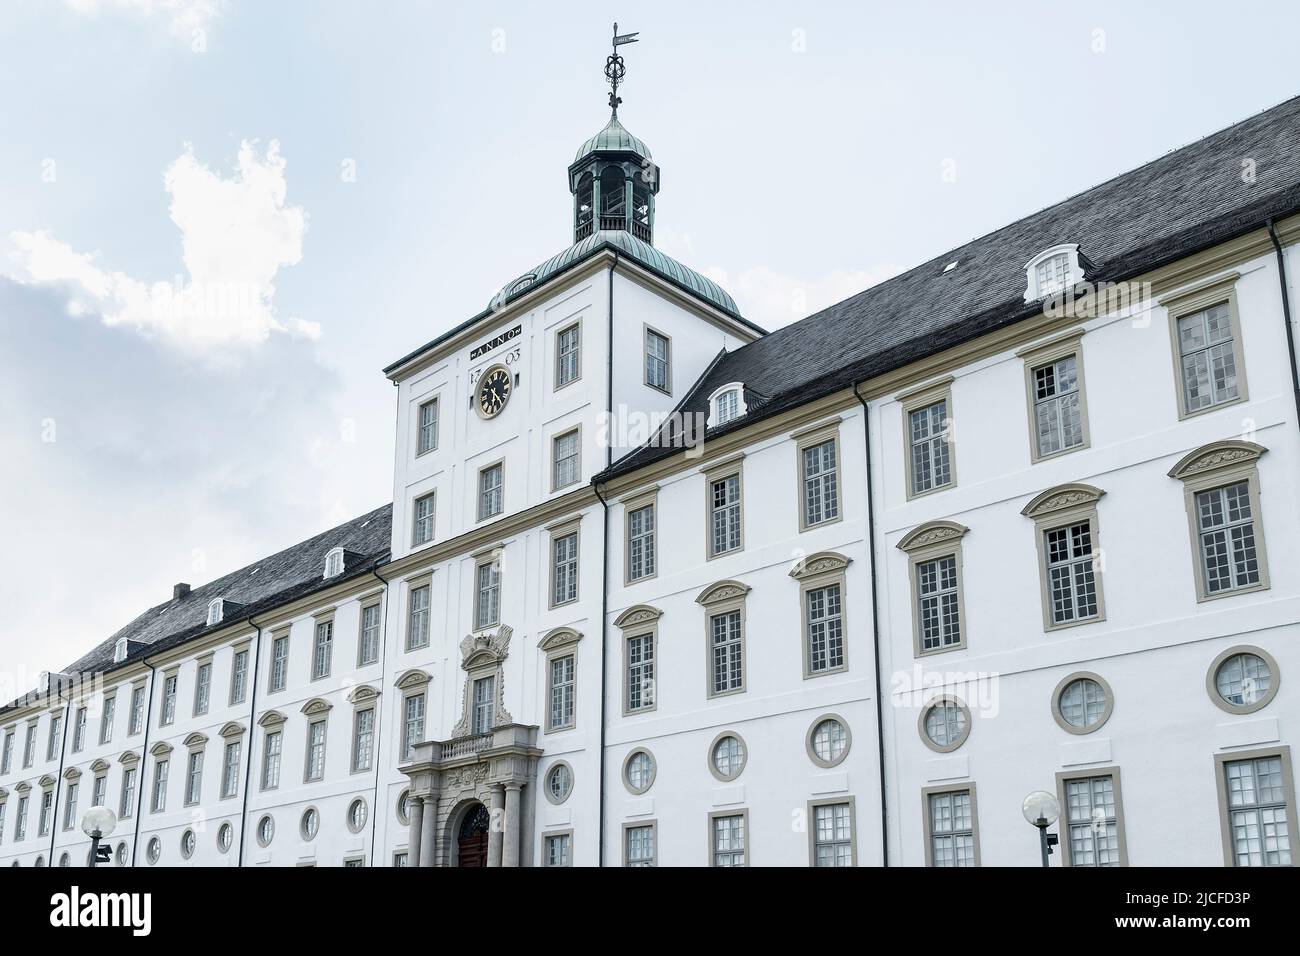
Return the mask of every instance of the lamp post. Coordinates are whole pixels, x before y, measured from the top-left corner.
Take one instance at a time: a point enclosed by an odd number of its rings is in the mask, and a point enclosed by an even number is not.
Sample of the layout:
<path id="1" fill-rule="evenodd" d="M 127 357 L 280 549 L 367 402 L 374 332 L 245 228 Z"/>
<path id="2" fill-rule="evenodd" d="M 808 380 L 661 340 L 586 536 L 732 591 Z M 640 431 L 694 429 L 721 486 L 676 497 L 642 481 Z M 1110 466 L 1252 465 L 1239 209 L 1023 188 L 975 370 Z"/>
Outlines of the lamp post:
<path id="1" fill-rule="evenodd" d="M 1059 841 L 1058 834 L 1049 834 L 1046 829 L 1058 820 L 1060 812 L 1060 804 L 1053 795 L 1044 791 L 1034 791 L 1027 796 L 1022 805 L 1022 812 L 1026 820 L 1039 829 L 1042 866 L 1050 867 L 1049 858 L 1053 848 Z"/>
<path id="2" fill-rule="evenodd" d="M 108 807 L 96 806 L 91 808 L 82 817 L 81 828 L 91 839 L 91 850 L 88 865 L 93 868 L 100 862 L 108 862 L 109 849 L 106 845 L 102 849 L 104 855 L 101 860 L 101 841 L 111 835 L 117 822 L 116 815 Z"/>

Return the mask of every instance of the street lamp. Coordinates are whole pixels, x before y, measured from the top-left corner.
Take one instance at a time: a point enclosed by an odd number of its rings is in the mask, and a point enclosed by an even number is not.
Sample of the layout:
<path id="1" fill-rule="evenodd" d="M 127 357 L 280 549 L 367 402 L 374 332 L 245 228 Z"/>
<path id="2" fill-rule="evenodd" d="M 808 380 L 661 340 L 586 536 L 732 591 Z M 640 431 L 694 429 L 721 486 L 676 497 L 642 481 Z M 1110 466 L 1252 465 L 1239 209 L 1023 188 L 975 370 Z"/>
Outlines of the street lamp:
<path id="1" fill-rule="evenodd" d="M 94 867 L 100 862 L 108 862 L 109 849 L 106 845 L 103 849 L 103 858 L 101 859 L 100 841 L 111 835 L 118 819 L 111 809 L 101 806 L 95 806 L 88 810 L 82 817 L 81 828 L 91 839 L 91 851 L 89 861 L 89 866 Z"/>
<path id="2" fill-rule="evenodd" d="M 1059 838 L 1057 834 L 1049 834 L 1046 829 L 1059 819 L 1060 805 L 1056 798 L 1050 793 L 1043 791 L 1034 791 L 1027 796 L 1022 805 L 1022 812 L 1026 820 L 1039 829 L 1042 864 L 1045 868 L 1050 866 L 1049 857 L 1052 852 L 1051 847 L 1057 845 Z"/>

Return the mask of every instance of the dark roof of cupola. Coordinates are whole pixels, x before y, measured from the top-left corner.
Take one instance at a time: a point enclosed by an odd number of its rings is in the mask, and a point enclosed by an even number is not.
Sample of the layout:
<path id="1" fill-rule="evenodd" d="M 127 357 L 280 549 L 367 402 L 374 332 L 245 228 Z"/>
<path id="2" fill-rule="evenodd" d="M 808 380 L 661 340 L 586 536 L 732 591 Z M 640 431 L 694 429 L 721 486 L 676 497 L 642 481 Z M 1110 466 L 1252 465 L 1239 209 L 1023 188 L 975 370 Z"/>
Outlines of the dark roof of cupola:
<path id="1" fill-rule="evenodd" d="M 592 154 L 600 152 L 631 152 L 645 159 L 651 159 L 652 155 L 647 145 L 641 140 L 629 132 L 621 123 L 617 115 L 613 115 L 604 128 L 583 143 L 577 152 L 574 162 L 576 164 Z"/>
<path id="2" fill-rule="evenodd" d="M 1266 219 L 1300 213 L 1300 100 L 1299 96 L 968 243 L 721 357 L 681 401 L 680 411 L 707 413 L 708 398 L 719 386 L 736 381 L 769 397 L 749 413 L 708 432 L 711 438 L 905 365 L 1040 313 L 1041 304 L 1024 302 L 1026 263 L 1043 250 L 1061 243 L 1076 243 L 1088 264 L 1088 281 L 1123 281 L 1262 227 Z M 596 480 L 603 481 L 675 454 L 674 448 L 647 446 L 624 457 Z M 1246 160 L 1252 161 L 1254 176 L 1243 176 Z"/>

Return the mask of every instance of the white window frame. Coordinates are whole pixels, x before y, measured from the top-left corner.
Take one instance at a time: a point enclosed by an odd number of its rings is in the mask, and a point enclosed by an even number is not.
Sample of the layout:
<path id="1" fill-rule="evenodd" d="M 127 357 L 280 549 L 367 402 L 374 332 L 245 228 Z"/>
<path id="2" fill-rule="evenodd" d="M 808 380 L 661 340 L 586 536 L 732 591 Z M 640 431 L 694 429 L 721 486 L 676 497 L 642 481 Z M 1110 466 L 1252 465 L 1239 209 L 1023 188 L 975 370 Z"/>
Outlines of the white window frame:
<path id="1" fill-rule="evenodd" d="M 576 602 L 579 598 L 579 581 L 581 546 L 580 531 L 577 522 L 568 522 L 550 529 L 549 544 L 550 556 L 549 597 L 549 605 L 552 609 Z M 572 540 L 572 556 L 566 556 L 562 562 L 559 553 L 562 544 L 566 543 Z"/>
<path id="2" fill-rule="evenodd" d="M 841 478 L 842 463 L 839 436 L 839 418 L 831 422 L 791 436 L 795 442 L 797 479 L 799 527 L 800 532 L 838 522 L 843 519 L 842 483 Z M 821 471 L 821 455 L 817 466 L 819 470 L 813 475 L 809 474 L 807 455 L 830 444 L 834 467 Z M 810 492 L 815 486 L 821 510 L 820 517 L 813 515 L 810 508 Z"/>
<path id="3" fill-rule="evenodd" d="M 672 396 L 672 346 L 671 337 L 645 324 L 643 336 L 643 381 L 646 386 Z M 654 379 L 658 377 L 652 374 L 652 367 L 657 369 L 659 362 L 664 366 L 664 384 L 658 384 Z M 660 357 L 651 347 L 656 340 L 664 342 L 664 356 Z M 652 361 L 657 364 L 652 366 Z"/>
<path id="4" fill-rule="evenodd" d="M 1044 631 L 1048 632 L 1106 621 L 1103 579 L 1103 552 L 1099 530 L 1098 503 L 1105 492 L 1093 486 L 1080 483 L 1073 483 L 1053 487 L 1034 497 L 1020 513 L 1033 520 L 1039 568 L 1040 598 Z M 1090 552 L 1086 559 L 1090 564 L 1096 606 L 1095 613 L 1080 617 L 1077 613 L 1078 581 L 1071 571 L 1070 588 L 1073 612 L 1071 617 L 1057 621 L 1054 612 L 1052 581 L 1052 571 L 1063 566 L 1074 568 L 1084 562 L 1085 558 L 1072 556 L 1064 560 L 1052 563 L 1049 552 L 1048 535 L 1064 529 L 1068 530 L 1083 524 L 1088 526 Z"/>
<path id="5" fill-rule="evenodd" d="M 557 391 L 580 380 L 582 376 L 582 334 L 581 321 L 562 325 L 555 333 L 555 358 L 553 391 Z M 568 351 L 564 351 L 565 337 L 570 333 L 576 333 L 576 345 Z M 572 375 L 566 373 L 566 360 L 572 357 Z"/>
<path id="6" fill-rule="evenodd" d="M 1061 814 L 1058 828 L 1062 850 L 1062 867 L 1091 867 L 1112 866 L 1123 867 L 1128 865 L 1120 771 L 1118 766 L 1104 766 L 1083 770 L 1061 771 L 1056 774 L 1057 793 Z M 1071 785 L 1087 781 L 1089 785 L 1090 807 L 1092 798 L 1091 783 L 1102 778 L 1110 778 L 1114 807 L 1114 817 L 1099 816 L 1094 806 L 1086 821 L 1073 819 L 1072 808 L 1069 797 Z M 1095 863 L 1098 822 L 1113 828 L 1116 841 L 1116 860 L 1112 864 Z M 1093 844 L 1094 862 L 1088 863 L 1079 860 L 1074 853 L 1074 834 L 1086 831 Z"/>
<path id="7" fill-rule="evenodd" d="M 1032 258 L 1026 265 L 1026 291 L 1023 298 L 1026 303 L 1036 302 L 1048 297 L 1059 295 L 1071 289 L 1086 277 L 1080 261 L 1078 243 L 1057 244 L 1044 250 Z M 1062 283 L 1058 288 L 1044 284 L 1039 274 L 1039 267 L 1059 257 L 1064 257 L 1065 268 Z"/>
<path id="8" fill-rule="evenodd" d="M 412 548 L 417 548 L 430 543 L 434 540 L 436 528 L 436 490 L 413 498 L 412 506 Z"/>
<path id="9" fill-rule="evenodd" d="M 426 576 L 409 582 L 408 586 L 405 637 L 405 648 L 407 652 L 429 646 L 431 631 L 432 603 L 432 576 Z"/>
<path id="10" fill-rule="evenodd" d="M 744 394 L 743 382 L 731 382 L 717 389 L 710 395 L 708 403 L 709 413 L 706 422 L 706 428 L 715 428 L 745 416 L 748 410 Z"/>
<path id="11" fill-rule="evenodd" d="M 911 610 L 914 654 L 917 658 L 964 649 L 967 645 L 967 621 L 964 604 L 962 540 L 970 529 L 951 521 L 933 521 L 921 525 L 909 532 L 895 546 L 907 555 L 908 565 L 909 601 Z M 945 560 L 953 560 L 955 573 L 953 588 L 941 588 L 922 594 L 922 567 Z M 926 618 L 923 612 L 927 601 L 937 601 L 941 620 L 939 630 L 942 643 L 930 648 L 925 647 L 925 630 Z M 944 595 L 952 595 L 955 604 L 957 641 L 943 643 L 942 607 Z"/>
<path id="12" fill-rule="evenodd" d="M 955 487 L 957 483 L 956 434 L 951 385 L 955 379 L 949 376 L 897 396 L 902 415 L 902 435 L 906 501 Z M 921 445 L 927 446 L 926 459 L 930 467 L 930 486 L 925 488 L 917 488 L 916 448 Z M 940 442 L 946 453 L 947 476 L 945 482 L 934 481 L 937 459 L 932 449 Z M 917 440 L 913 438 L 913 416 L 925 412 L 928 432 L 924 438 Z M 933 419 L 930 410 L 942 404 L 942 416 L 939 420 L 940 428 L 937 432 L 932 429 Z"/>
<path id="13" fill-rule="evenodd" d="M 417 404 L 415 420 L 416 428 L 416 458 L 437 450 L 439 442 L 439 396 L 435 396 Z M 430 421 L 425 421 L 426 409 L 431 409 Z"/>
<path id="14" fill-rule="evenodd" d="M 625 505 L 625 584 L 630 584 L 655 578 L 658 570 L 657 553 L 657 494 L 651 493 L 628 501 Z M 643 518 L 640 534 L 634 534 L 634 516 L 649 513 L 649 527 L 647 531 Z M 641 574 L 635 574 L 634 547 L 639 542 Z"/>
<path id="15" fill-rule="evenodd" d="M 856 867 L 858 863 L 855 801 L 852 796 L 835 796 L 808 801 L 807 824 L 809 844 L 809 867 L 818 867 L 818 848 L 822 846 L 836 847 L 847 844 L 849 850 L 849 867 Z M 829 841 L 819 840 L 818 810 L 833 807 L 847 806 L 849 837 L 847 841 L 841 839 L 832 831 L 833 839 Z"/>
<path id="16" fill-rule="evenodd" d="M 1241 274 L 1234 272 L 1161 298 L 1158 303 L 1167 310 L 1177 414 L 1180 421 L 1206 414 L 1248 401 L 1249 393 L 1239 308 L 1236 293 L 1236 284 Z M 1221 305 L 1226 305 L 1229 315 L 1229 326 L 1232 337 L 1232 352 L 1237 381 L 1237 396 L 1190 410 L 1187 405 L 1187 387 L 1179 327 L 1179 321 Z"/>
<path id="17" fill-rule="evenodd" d="M 979 832 L 978 809 L 976 786 L 973 780 L 922 788 L 922 813 L 925 866 L 930 867 L 941 866 L 936 862 L 935 839 L 941 837 L 960 837 L 968 832 L 971 838 L 972 866 L 977 867 L 981 866 Z M 932 798 L 948 797 L 964 793 L 968 795 L 970 810 L 970 828 L 953 828 L 943 831 L 935 831 L 933 827 L 932 808 Z"/>
<path id="18" fill-rule="evenodd" d="M 704 472 L 707 516 L 706 533 L 707 557 L 709 560 L 744 551 L 744 526 L 745 522 L 743 461 L 739 456 L 713 466 Z M 720 506 L 717 502 L 717 485 L 724 485 L 726 498 Z M 723 548 L 717 548 L 719 526 L 723 534 Z M 729 485 L 734 479 L 735 499 L 730 498 Z M 730 515 L 734 512 L 735 525 L 733 529 Z M 735 543 L 731 544 L 733 530 Z"/>
<path id="19" fill-rule="evenodd" d="M 566 430 L 554 436 L 551 443 L 552 454 L 551 481 L 551 491 L 554 492 L 581 482 L 582 472 L 582 450 L 581 427 L 577 426 Z M 562 458 L 560 444 L 569 439 L 573 439 L 573 453 Z M 561 465 L 565 462 L 572 462 L 572 475 L 566 476 L 561 474 Z"/>
<path id="20" fill-rule="evenodd" d="M 504 460 L 499 460 L 479 468 L 476 484 L 477 520 L 481 522 L 495 517 L 504 513 Z M 487 484 L 488 477 L 495 472 L 498 481 L 492 485 Z"/>

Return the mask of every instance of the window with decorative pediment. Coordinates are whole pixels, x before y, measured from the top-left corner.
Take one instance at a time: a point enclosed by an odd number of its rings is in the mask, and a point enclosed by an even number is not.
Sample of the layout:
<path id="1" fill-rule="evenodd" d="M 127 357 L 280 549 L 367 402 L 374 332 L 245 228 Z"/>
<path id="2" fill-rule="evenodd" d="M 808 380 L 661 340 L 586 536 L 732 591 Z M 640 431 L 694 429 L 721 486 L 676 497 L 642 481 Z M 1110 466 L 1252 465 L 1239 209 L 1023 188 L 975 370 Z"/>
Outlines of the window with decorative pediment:
<path id="1" fill-rule="evenodd" d="M 959 524 L 948 521 L 932 521 L 913 529 L 898 542 L 897 547 L 908 555 L 914 639 L 914 653 L 917 657 L 966 647 L 965 620 L 961 582 L 962 555 L 961 541 L 969 529 Z"/>
<path id="2" fill-rule="evenodd" d="M 709 698 L 743 692 L 746 688 L 746 655 L 745 651 L 746 599 L 751 587 L 738 581 L 726 580 L 711 585 L 699 594 L 695 600 L 705 609 L 705 637 L 707 682 L 706 694 Z"/>
<path id="3" fill-rule="evenodd" d="M 656 705 L 656 682 L 658 621 L 662 614 L 658 609 L 644 605 L 635 605 L 622 613 L 613 623 L 623 632 L 623 716 L 654 710 Z"/>
<path id="4" fill-rule="evenodd" d="M 1098 528 L 1097 504 L 1105 491 L 1079 482 L 1054 487 L 1036 496 L 1022 509 L 1022 514 L 1034 520 L 1039 562 L 1044 629 L 1048 630 L 1105 620 L 1101 568 L 1101 549 Z"/>
<path id="5" fill-rule="evenodd" d="M 573 729 L 576 725 L 577 660 L 578 644 L 582 637 L 581 633 L 569 628 L 561 627 L 548 632 L 538 643 L 538 649 L 546 654 L 547 696 L 545 729 L 547 733 Z"/>
<path id="6" fill-rule="evenodd" d="M 789 573 L 800 583 L 803 626 L 803 662 L 805 679 L 848 669 L 845 634 L 845 615 L 846 571 L 851 559 L 835 552 L 819 552 L 799 560 Z"/>
<path id="7" fill-rule="evenodd" d="M 463 693 L 461 717 L 452 730 L 452 739 L 489 732 L 514 720 L 504 705 L 504 662 L 508 655 L 512 629 L 509 625 L 504 625 L 492 634 L 468 635 L 461 641 L 462 668 L 466 674 Z"/>

